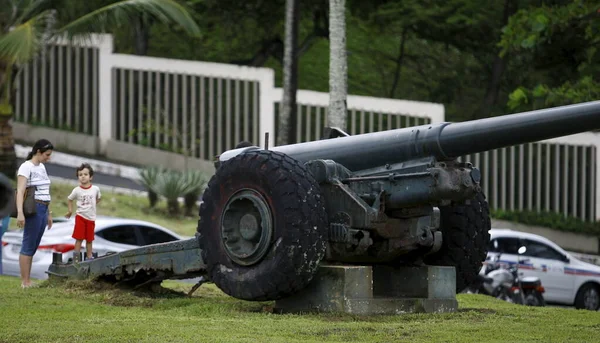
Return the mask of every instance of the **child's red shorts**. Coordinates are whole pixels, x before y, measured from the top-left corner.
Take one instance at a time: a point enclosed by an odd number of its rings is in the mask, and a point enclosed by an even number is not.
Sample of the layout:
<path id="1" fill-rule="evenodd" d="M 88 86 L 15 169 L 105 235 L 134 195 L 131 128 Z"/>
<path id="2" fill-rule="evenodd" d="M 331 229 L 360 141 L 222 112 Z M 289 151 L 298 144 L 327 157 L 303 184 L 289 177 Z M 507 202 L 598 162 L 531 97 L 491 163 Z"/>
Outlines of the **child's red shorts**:
<path id="1" fill-rule="evenodd" d="M 76 215 L 75 220 L 75 224 L 74 231 L 72 237 L 77 240 L 85 240 L 88 242 L 94 241 L 95 222 L 87 219 L 79 215 Z"/>

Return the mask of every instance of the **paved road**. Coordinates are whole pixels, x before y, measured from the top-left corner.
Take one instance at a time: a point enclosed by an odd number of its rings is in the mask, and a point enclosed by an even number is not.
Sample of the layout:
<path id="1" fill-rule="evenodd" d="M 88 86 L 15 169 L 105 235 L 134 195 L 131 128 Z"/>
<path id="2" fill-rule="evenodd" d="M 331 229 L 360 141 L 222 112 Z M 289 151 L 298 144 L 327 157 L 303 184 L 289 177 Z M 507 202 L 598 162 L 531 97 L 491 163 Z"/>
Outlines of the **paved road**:
<path id="1" fill-rule="evenodd" d="M 131 179 L 107 174 L 95 173 L 93 179 L 93 183 L 104 185 L 129 189 L 141 191 L 145 191 L 145 188 L 133 180 Z M 50 162 L 45 164 L 47 171 L 50 177 L 59 177 L 74 180 L 72 181 L 77 181 L 76 172 L 76 168 L 63 166 Z M 24 161 L 22 159 L 18 159 L 18 166 Z"/>

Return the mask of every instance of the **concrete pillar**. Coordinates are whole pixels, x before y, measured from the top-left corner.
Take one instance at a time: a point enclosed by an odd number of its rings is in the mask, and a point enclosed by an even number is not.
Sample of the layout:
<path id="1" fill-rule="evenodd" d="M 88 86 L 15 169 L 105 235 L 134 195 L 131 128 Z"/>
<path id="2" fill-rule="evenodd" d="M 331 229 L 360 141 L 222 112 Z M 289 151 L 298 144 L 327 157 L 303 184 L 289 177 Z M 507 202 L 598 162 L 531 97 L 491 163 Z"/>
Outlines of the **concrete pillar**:
<path id="1" fill-rule="evenodd" d="M 420 267 L 402 267 L 396 268 L 379 266 L 321 265 L 314 279 L 306 288 L 287 298 L 277 300 L 274 311 L 281 313 L 322 312 L 340 312 L 363 315 L 380 314 L 393 314 L 423 312 L 454 312 L 457 308 L 455 285 L 456 281 L 455 271 L 453 267 L 426 266 Z"/>

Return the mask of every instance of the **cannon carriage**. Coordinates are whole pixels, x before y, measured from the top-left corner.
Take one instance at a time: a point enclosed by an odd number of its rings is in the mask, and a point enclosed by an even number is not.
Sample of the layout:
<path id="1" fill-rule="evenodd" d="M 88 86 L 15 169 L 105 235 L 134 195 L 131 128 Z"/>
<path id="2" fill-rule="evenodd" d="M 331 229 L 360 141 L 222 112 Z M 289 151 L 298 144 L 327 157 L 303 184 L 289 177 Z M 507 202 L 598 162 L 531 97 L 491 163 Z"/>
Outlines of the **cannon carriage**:
<path id="1" fill-rule="evenodd" d="M 422 265 L 453 266 L 456 271 L 456 291 L 461 291 L 476 277 L 486 256 L 490 225 L 489 207 L 480 186 L 481 172 L 470 163 L 456 161 L 460 156 L 503 147 L 568 135 L 600 128 L 600 101 L 458 123 L 442 123 L 350 136 L 343 133 L 336 138 L 274 147 L 267 150 L 254 146 L 227 151 L 219 156 L 218 167 L 203 196 L 197 238 L 209 278 L 226 293 L 237 298 L 249 300 L 275 300 L 294 294 L 308 285 L 322 262 L 352 265 Z"/>

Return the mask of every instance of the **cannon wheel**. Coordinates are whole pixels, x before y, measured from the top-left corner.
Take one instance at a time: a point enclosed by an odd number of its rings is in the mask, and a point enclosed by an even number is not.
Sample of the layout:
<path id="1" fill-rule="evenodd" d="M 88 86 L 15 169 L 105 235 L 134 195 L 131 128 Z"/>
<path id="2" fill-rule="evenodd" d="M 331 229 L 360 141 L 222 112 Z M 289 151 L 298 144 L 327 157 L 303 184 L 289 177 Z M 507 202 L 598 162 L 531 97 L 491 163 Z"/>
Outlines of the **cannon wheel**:
<path id="1" fill-rule="evenodd" d="M 211 179 L 203 196 L 197 236 L 210 279 L 224 292 L 239 299 L 259 301 L 275 300 L 292 294 L 303 288 L 311 281 L 325 253 L 325 242 L 327 230 L 327 219 L 325 209 L 322 203 L 319 185 L 303 165 L 285 154 L 271 151 L 255 151 L 241 154 L 222 164 Z"/>
<path id="2" fill-rule="evenodd" d="M 487 254 L 487 248 L 491 226 L 488 204 L 483 193 L 478 193 L 475 198 L 462 204 L 440 207 L 442 237 L 443 241 L 441 249 L 437 252 L 426 257 L 424 262 L 430 265 L 454 266 L 456 271 L 456 291 L 461 292 L 474 281 L 480 270 Z"/>

